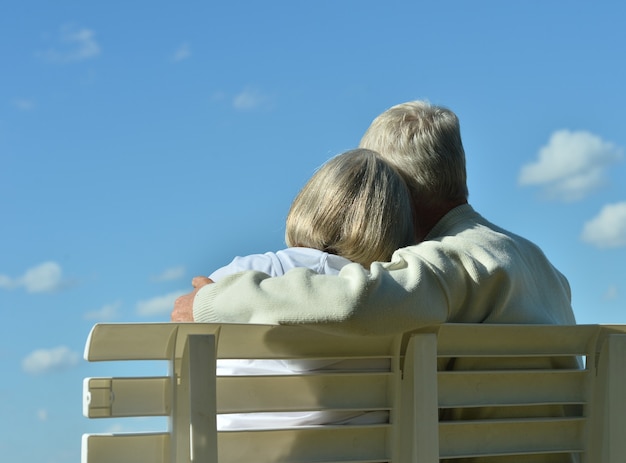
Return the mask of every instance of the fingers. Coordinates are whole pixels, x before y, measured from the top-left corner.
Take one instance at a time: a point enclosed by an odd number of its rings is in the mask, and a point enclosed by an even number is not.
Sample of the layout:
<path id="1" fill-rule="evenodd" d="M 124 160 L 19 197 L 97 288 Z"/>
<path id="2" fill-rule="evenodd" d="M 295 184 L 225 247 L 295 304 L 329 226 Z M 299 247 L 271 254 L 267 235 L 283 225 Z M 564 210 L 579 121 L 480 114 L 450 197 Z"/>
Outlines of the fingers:
<path id="1" fill-rule="evenodd" d="M 171 314 L 171 322 L 190 322 L 194 321 L 193 316 L 193 301 L 195 296 L 196 290 L 192 292 L 184 295 L 177 298 L 174 304 L 174 308 Z"/>
<path id="2" fill-rule="evenodd" d="M 214 283 L 212 280 L 207 277 L 203 276 L 197 276 L 192 279 L 192 286 L 197 289 L 207 285 L 208 284 Z"/>

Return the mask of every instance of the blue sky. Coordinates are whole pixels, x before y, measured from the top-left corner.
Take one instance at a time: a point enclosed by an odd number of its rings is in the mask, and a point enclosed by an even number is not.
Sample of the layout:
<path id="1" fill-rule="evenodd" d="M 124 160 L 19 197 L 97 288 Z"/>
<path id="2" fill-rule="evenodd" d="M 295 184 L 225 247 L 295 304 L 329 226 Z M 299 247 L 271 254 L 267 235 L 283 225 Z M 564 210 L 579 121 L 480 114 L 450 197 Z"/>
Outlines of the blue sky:
<path id="1" fill-rule="evenodd" d="M 451 107 L 460 117 L 467 156 L 471 204 L 489 220 L 536 241 L 572 283 L 574 310 L 580 323 L 626 323 L 626 173 L 625 8 L 621 2 L 543 1 L 507 2 L 497 1 L 385 2 L 361 1 L 275 2 L 104 2 L 23 0 L 0 5 L 0 264 L 2 395 L 0 406 L 0 451 L 5 461 L 78 462 L 81 432 L 138 429 L 144 422 L 91 422 L 81 416 L 82 377 L 133 372 L 134 366 L 88 365 L 81 357 L 89 328 L 98 321 L 166 321 L 175 297 L 189 289 L 191 276 L 209 273 L 237 255 L 283 248 L 284 219 L 292 199 L 317 166 L 333 155 L 356 146 L 368 123 L 388 106 L 418 98 Z"/>

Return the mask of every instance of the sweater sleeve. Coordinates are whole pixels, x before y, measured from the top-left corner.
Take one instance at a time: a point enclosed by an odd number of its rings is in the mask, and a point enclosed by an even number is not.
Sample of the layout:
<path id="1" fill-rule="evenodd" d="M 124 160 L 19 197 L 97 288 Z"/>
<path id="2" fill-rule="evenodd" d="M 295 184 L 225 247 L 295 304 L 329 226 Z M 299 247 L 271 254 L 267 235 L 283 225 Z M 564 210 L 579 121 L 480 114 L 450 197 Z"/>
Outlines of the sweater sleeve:
<path id="1" fill-rule="evenodd" d="M 220 282 L 206 286 L 199 291 L 194 301 L 194 319 L 198 322 L 258 323 L 275 324 L 313 324 L 322 329 L 360 334 L 385 334 L 443 322 L 449 317 L 449 292 L 464 283 L 455 281 L 460 273 L 456 271 L 447 276 L 444 286 L 441 271 L 409 249 L 397 251 L 391 263 L 373 263 L 369 272 L 357 264 L 346 265 L 338 275 L 320 275 L 307 269 L 299 268 L 290 270 L 283 276 L 272 278 L 265 274 L 251 271 L 225 277 Z"/>

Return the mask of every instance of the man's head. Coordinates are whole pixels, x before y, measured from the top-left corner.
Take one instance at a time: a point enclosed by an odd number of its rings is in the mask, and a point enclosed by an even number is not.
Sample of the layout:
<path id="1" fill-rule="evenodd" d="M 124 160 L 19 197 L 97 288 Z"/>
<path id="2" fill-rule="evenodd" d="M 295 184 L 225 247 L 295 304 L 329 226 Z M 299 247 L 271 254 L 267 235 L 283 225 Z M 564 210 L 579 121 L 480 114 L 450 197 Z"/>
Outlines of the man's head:
<path id="1" fill-rule="evenodd" d="M 459 204 L 467 201 L 468 193 L 466 179 L 465 155 L 461 139 L 459 120 L 453 112 L 446 108 L 432 105 L 423 101 L 413 101 L 394 106 L 377 117 L 369 127 L 358 146 L 379 152 L 383 158 L 396 167 L 406 179 L 415 205 L 433 210 L 449 208 L 450 204 Z"/>

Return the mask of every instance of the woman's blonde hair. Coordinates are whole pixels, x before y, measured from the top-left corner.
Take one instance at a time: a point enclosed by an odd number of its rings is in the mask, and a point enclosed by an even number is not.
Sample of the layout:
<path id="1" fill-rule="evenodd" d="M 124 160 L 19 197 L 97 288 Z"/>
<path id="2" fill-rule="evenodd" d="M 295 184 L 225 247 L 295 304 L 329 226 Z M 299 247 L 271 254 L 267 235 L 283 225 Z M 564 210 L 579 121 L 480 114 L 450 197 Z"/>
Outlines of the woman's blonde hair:
<path id="1" fill-rule="evenodd" d="M 285 239 L 288 246 L 310 247 L 342 256 L 367 268 L 373 261 L 389 261 L 395 249 L 415 243 L 411 203 L 409 191 L 401 176 L 375 152 L 367 149 L 355 149 L 336 156 L 319 168 L 294 199 L 287 218 Z"/>

